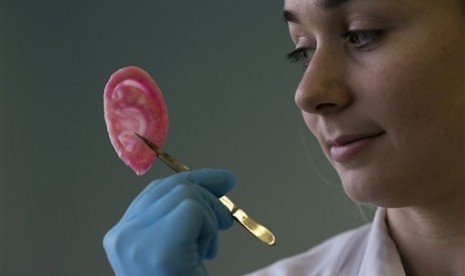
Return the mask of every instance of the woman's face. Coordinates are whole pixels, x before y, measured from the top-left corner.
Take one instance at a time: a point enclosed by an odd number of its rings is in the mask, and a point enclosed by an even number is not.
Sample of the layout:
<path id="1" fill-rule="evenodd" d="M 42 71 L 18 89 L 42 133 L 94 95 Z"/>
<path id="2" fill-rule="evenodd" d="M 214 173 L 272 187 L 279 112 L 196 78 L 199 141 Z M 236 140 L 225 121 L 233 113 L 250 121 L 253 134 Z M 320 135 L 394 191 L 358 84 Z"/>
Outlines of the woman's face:
<path id="1" fill-rule="evenodd" d="M 319 141 L 326 155 L 337 171 L 348 195 L 357 201 L 388 207 L 401 207 L 413 205 L 431 204 L 455 193 L 463 193 L 464 186 L 465 86 L 465 23 L 462 4 L 455 0 L 285 0 L 284 13 L 296 51 L 290 54 L 290 59 L 302 61 L 305 70 L 295 95 L 295 100 L 308 127 Z"/>

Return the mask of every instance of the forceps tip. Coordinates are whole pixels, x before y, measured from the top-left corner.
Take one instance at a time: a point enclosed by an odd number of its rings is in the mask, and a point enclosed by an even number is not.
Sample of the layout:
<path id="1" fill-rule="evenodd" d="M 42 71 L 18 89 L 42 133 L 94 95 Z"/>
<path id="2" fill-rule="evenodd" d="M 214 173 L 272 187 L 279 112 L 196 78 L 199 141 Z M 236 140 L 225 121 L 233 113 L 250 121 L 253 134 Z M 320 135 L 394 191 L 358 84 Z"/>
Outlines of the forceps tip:
<path id="1" fill-rule="evenodd" d="M 148 146 L 159 155 L 161 151 L 155 144 L 148 139 L 141 135 L 136 132 L 133 133 L 138 137 Z"/>

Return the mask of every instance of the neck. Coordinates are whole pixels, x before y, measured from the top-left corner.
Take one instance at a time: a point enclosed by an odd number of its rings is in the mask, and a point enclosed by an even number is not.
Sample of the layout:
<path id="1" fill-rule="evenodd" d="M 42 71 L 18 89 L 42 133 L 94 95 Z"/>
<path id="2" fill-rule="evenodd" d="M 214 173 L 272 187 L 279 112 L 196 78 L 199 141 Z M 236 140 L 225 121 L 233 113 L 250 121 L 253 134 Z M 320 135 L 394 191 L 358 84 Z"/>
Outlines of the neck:
<path id="1" fill-rule="evenodd" d="M 465 275 L 465 209 L 463 191 L 454 199 L 443 201 L 435 206 L 430 205 L 426 208 L 418 207 L 392 208 L 388 210 L 387 222 L 390 233 L 398 248 L 407 275 Z"/>

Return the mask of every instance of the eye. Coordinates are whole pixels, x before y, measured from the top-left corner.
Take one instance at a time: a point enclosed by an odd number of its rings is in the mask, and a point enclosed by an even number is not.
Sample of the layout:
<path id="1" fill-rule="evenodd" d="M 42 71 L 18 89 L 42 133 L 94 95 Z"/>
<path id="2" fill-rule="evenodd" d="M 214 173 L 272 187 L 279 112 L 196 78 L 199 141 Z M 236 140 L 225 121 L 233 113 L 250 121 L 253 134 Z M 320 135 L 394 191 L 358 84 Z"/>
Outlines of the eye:
<path id="1" fill-rule="evenodd" d="M 305 70 L 308 66 L 311 59 L 313 55 L 314 51 L 313 49 L 309 48 L 301 47 L 303 48 L 298 48 L 291 52 L 287 54 L 287 60 L 297 63 L 302 63 L 303 69 Z"/>
<path id="2" fill-rule="evenodd" d="M 349 31 L 343 35 L 347 42 L 354 46 L 355 48 L 360 49 L 364 49 L 374 44 L 379 41 L 379 40 L 383 34 L 383 31 L 379 30 L 356 30 L 352 31 Z"/>

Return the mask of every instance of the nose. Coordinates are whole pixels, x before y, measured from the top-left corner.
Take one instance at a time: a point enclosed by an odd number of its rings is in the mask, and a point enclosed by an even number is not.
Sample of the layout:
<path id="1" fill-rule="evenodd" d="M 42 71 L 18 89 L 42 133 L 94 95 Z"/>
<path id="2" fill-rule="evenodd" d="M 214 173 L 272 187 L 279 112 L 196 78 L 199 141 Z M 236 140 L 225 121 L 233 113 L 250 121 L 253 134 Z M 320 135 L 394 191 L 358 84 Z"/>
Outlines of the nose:
<path id="1" fill-rule="evenodd" d="M 345 65 L 342 59 L 336 55 L 328 51 L 322 49 L 315 52 L 304 74 L 295 94 L 295 101 L 297 106 L 303 111 L 309 113 L 313 113 L 322 115 L 339 111 L 349 105 L 352 100 L 350 89 L 345 78 L 347 78 Z"/>

